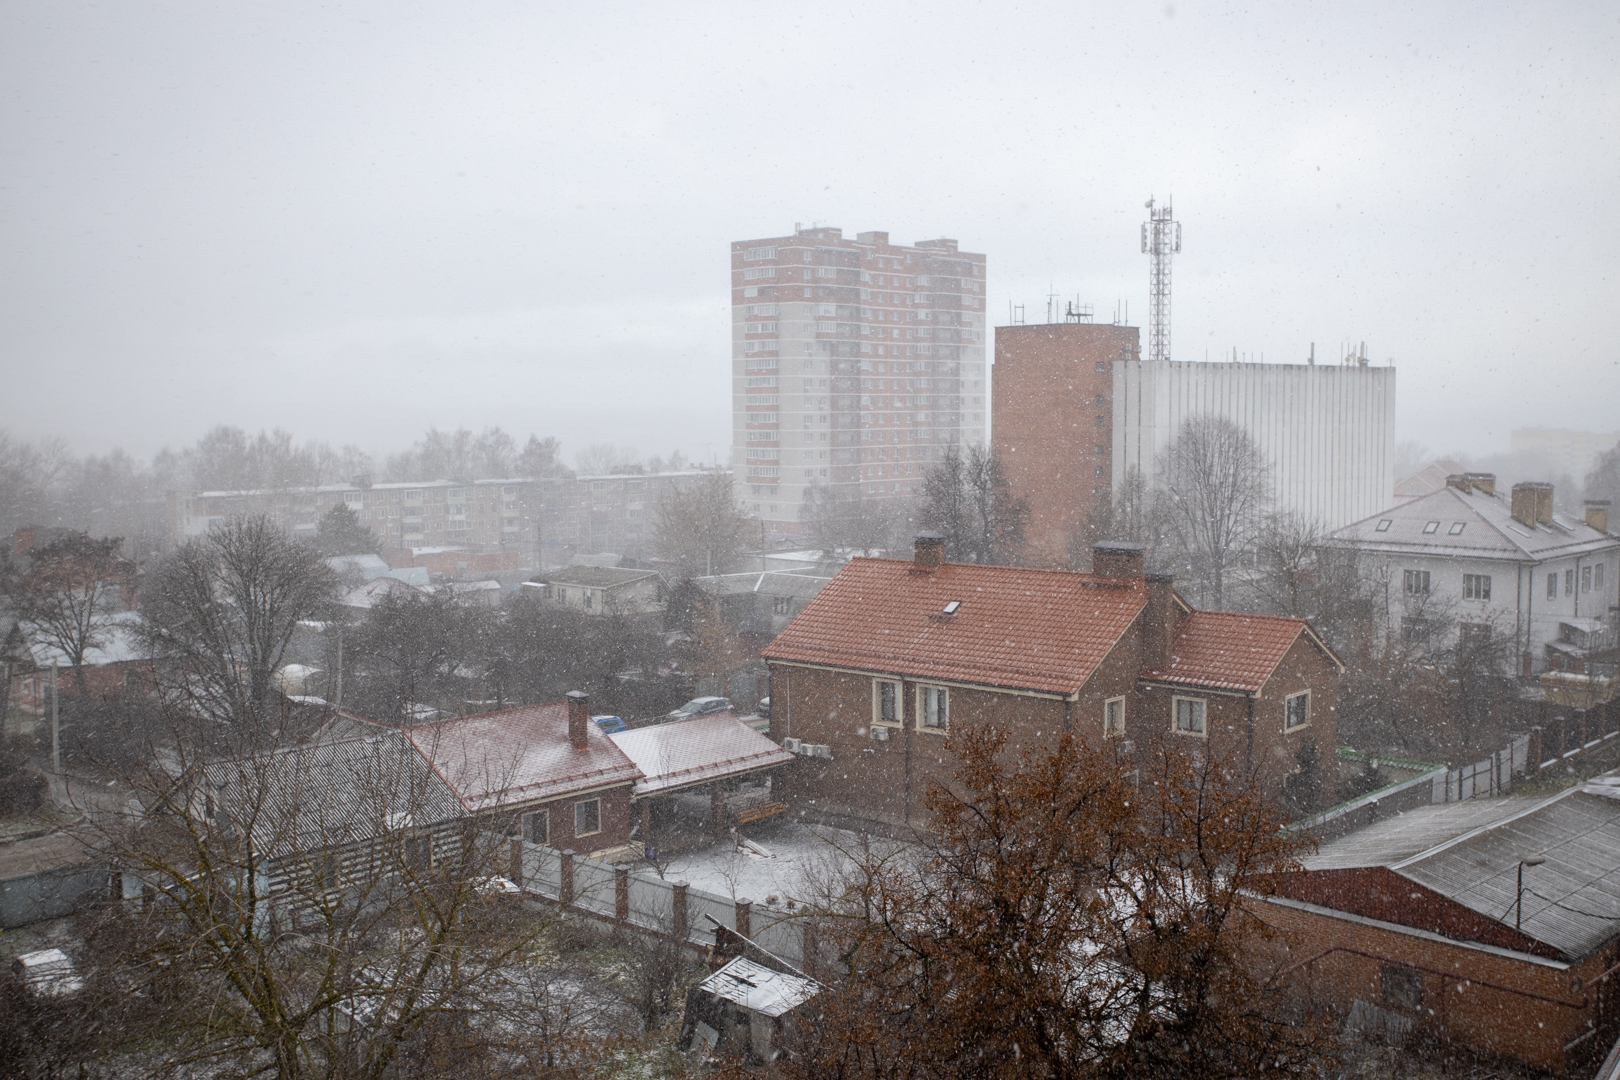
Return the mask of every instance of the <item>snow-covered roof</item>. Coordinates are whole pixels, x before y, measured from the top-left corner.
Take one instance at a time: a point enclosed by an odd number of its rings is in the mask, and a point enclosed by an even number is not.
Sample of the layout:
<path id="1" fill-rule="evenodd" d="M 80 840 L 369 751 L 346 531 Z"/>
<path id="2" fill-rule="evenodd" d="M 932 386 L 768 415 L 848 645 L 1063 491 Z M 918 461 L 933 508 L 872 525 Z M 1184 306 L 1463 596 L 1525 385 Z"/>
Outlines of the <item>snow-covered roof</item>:
<path id="1" fill-rule="evenodd" d="M 386 599 L 403 599 L 420 591 L 418 588 L 393 576 L 378 576 L 356 587 L 341 598 L 338 602 L 343 606 L 360 609 L 369 609 Z"/>
<path id="2" fill-rule="evenodd" d="M 142 620 L 137 612 L 125 611 L 96 616 L 93 623 L 96 643 L 85 651 L 84 666 L 95 667 L 150 659 L 150 654 L 142 640 L 140 632 Z M 28 652 L 36 667 L 68 666 L 71 662 L 67 654 L 46 640 L 39 629 L 22 622 L 20 627 L 28 643 Z"/>
<path id="3" fill-rule="evenodd" d="M 389 564 L 379 555 L 372 553 L 345 555 L 328 557 L 325 561 L 329 567 L 340 574 L 356 570 L 368 581 L 384 574 L 390 569 Z"/>
<path id="4" fill-rule="evenodd" d="M 815 996 L 822 989 L 814 980 L 777 971 L 743 957 L 738 957 L 729 962 L 702 982 L 699 989 L 770 1018 L 782 1016 Z"/>
<path id="5" fill-rule="evenodd" d="M 1513 518 L 1509 501 L 1476 487 L 1469 491 L 1448 486 L 1344 527 L 1333 534 L 1331 540 L 1363 551 L 1499 559 L 1533 562 L 1620 547 L 1620 539 L 1588 526 L 1584 521 L 1555 512 L 1551 524 L 1528 526 Z"/>
<path id="6" fill-rule="evenodd" d="M 617 732 L 607 736 L 644 775 L 632 788 L 635 796 L 666 792 L 790 763 L 795 756 L 739 720 L 732 710 L 675 722 Z"/>

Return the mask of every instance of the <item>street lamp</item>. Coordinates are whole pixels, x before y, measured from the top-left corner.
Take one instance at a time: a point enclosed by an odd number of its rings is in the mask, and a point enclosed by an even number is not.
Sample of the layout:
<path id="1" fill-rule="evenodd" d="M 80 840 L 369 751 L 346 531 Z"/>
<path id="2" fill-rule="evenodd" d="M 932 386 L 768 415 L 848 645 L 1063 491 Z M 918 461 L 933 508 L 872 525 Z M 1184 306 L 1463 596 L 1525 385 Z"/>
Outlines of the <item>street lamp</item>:
<path id="1" fill-rule="evenodd" d="M 1539 866 L 1546 861 L 1544 855 L 1537 855 L 1519 860 L 1517 871 L 1517 884 L 1515 908 L 1516 913 L 1515 924 L 1515 930 L 1522 930 L 1523 871 L 1526 866 Z"/>

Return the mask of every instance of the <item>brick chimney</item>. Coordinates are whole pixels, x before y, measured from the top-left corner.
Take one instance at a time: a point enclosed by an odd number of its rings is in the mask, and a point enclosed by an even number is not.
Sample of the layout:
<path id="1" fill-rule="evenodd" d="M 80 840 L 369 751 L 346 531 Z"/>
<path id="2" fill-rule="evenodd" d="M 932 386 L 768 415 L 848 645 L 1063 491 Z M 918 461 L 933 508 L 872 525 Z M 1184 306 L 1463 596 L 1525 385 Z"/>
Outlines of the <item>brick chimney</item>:
<path id="1" fill-rule="evenodd" d="M 1459 489 L 1465 493 L 1470 493 L 1472 490 L 1472 484 L 1469 474 L 1449 474 L 1446 479 L 1446 486 Z"/>
<path id="2" fill-rule="evenodd" d="M 1480 472 L 1470 472 L 1465 475 L 1473 489 L 1488 495 L 1495 495 L 1496 477 L 1494 473 Z"/>
<path id="3" fill-rule="evenodd" d="M 1552 516 L 1554 485 L 1543 482 L 1522 482 L 1513 485 L 1511 492 L 1510 510 L 1512 518 L 1528 527 L 1534 528 L 1537 524 L 1551 524 Z"/>
<path id="4" fill-rule="evenodd" d="M 1584 518 L 1587 525 L 1595 530 L 1607 534 L 1610 500 L 1588 499 L 1584 503 Z"/>
<path id="5" fill-rule="evenodd" d="M 589 695 L 577 690 L 566 693 L 569 741 L 576 750 L 587 750 L 587 734 L 590 717 L 588 709 Z"/>
<path id="6" fill-rule="evenodd" d="M 945 561 L 945 539 L 942 534 L 932 531 L 922 531 L 915 536 L 913 572 L 929 573 L 943 565 Z"/>
<path id="7" fill-rule="evenodd" d="M 1143 621 L 1143 666 L 1150 670 L 1165 670 L 1171 662 L 1173 636 L 1178 620 L 1177 606 L 1173 594 L 1173 574 L 1160 570 L 1148 570 L 1143 575 L 1148 598 Z"/>
<path id="8" fill-rule="evenodd" d="M 1101 541 L 1092 545 L 1092 574 L 1108 577 L 1142 579 L 1144 571 L 1144 544 L 1127 541 Z"/>

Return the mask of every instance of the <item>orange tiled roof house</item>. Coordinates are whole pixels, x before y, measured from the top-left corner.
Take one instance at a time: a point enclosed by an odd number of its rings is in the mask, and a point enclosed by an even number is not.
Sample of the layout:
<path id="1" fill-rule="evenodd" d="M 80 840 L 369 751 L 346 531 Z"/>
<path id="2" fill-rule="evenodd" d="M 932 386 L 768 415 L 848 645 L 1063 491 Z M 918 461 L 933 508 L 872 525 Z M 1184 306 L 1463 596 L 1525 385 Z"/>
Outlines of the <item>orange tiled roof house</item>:
<path id="1" fill-rule="evenodd" d="M 1312 742 L 1319 757 L 1320 807 L 1332 803 L 1337 691 L 1343 664 L 1303 619 L 1195 610 L 1174 590 L 1170 575 L 1144 571 L 1142 545 L 1110 541 L 1093 547 L 1093 573 L 944 562 L 941 536 L 920 533 L 913 560 L 855 558 L 816 596 L 763 653 L 771 672 L 772 736 L 805 756 L 780 778 L 786 799 L 798 813 L 922 825 L 928 779 L 950 768 L 944 744 L 951 731 L 991 721 L 1010 727 L 1013 752 L 1072 731 L 1096 752 L 1137 754 L 1160 739 L 1178 740 L 1255 773 L 1268 797 L 1278 797 Z"/>

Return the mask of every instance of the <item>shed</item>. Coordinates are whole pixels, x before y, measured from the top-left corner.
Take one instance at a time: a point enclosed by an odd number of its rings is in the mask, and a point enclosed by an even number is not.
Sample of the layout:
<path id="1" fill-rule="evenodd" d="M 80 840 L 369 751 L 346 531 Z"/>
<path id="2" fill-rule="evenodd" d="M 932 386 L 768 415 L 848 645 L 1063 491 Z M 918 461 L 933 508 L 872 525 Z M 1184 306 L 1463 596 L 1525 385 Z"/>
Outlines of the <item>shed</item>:
<path id="1" fill-rule="evenodd" d="M 701 1041 L 710 1051 L 741 1053 L 765 1062 L 773 1061 L 793 1035 L 792 1013 L 820 993 L 820 985 L 801 973 L 779 970 L 741 955 L 714 972 L 688 994 L 686 1015 L 680 1045 L 684 1050 Z"/>

